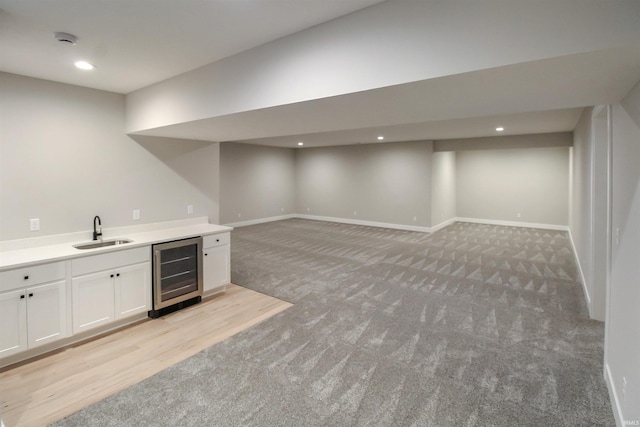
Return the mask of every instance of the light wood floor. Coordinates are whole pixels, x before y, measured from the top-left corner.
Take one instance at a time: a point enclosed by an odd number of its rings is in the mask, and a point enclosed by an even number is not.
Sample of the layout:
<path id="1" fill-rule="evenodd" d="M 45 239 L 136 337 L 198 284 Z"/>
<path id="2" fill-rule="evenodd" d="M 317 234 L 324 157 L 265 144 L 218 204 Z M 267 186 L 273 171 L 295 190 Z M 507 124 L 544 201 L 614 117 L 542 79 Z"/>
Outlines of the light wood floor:
<path id="1" fill-rule="evenodd" d="M 185 359 L 210 346 L 288 308 L 292 304 L 231 284 L 224 295 L 205 300 L 196 305 L 154 320 L 147 321 L 106 336 L 68 349 L 0 373 L 0 396 L 2 404 L 1 415 L 6 427 L 29 426 L 45 426 L 123 389 L 139 382 L 176 363 Z"/>

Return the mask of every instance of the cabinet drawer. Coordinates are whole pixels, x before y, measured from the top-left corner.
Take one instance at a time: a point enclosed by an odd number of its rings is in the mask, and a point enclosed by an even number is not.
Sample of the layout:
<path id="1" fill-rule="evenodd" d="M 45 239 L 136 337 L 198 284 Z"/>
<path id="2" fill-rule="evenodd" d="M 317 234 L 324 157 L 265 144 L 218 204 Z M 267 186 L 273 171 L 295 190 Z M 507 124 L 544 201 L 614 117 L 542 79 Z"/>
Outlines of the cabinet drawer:
<path id="1" fill-rule="evenodd" d="M 227 233 L 222 233 L 210 235 L 203 236 L 203 248 L 207 248 L 224 245 L 230 244 L 230 232 L 225 232 Z"/>
<path id="2" fill-rule="evenodd" d="M 75 259 L 70 262 L 72 263 L 71 270 L 74 277 L 100 271 L 112 269 L 123 266 L 145 262 L 150 260 L 151 254 L 151 250 L 150 246 L 146 246 L 137 248 L 112 252 L 104 254 L 84 257 Z"/>
<path id="3" fill-rule="evenodd" d="M 0 292 L 15 289 L 21 288 L 43 283 L 51 282 L 63 279 L 66 277 L 65 261 L 52 263 L 44 264 L 7 271 L 0 273 Z"/>

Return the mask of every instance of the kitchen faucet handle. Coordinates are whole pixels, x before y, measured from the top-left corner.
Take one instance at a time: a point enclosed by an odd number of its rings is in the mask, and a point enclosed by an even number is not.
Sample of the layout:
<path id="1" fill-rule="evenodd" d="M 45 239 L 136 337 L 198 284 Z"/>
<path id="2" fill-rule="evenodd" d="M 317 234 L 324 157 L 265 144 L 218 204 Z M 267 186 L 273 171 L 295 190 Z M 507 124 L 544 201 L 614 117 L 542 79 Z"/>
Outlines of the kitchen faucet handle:
<path id="1" fill-rule="evenodd" d="M 102 229 L 101 218 L 97 215 L 96 215 L 93 220 L 93 240 L 98 240 L 98 236 L 102 241 Z M 96 225 L 96 221 L 97 219 L 97 223 Z"/>

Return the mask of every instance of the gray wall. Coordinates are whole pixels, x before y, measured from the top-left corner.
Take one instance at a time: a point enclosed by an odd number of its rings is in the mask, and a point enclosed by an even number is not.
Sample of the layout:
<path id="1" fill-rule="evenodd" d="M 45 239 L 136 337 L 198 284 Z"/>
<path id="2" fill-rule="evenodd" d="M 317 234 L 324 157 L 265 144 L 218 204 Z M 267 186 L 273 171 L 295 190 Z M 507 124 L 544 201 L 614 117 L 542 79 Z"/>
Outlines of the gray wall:
<path id="1" fill-rule="evenodd" d="M 295 177 L 295 154 L 294 149 L 270 147 L 235 143 L 222 143 L 220 151 L 221 160 L 220 169 L 220 217 L 221 223 L 226 224 L 271 217 L 294 213 Z"/>
<path id="2" fill-rule="evenodd" d="M 611 377 L 620 405 L 622 420 L 640 420 L 640 364 L 637 359 L 640 352 L 640 324 L 638 317 L 640 302 L 640 169 L 639 165 L 640 153 L 640 83 L 623 100 L 622 105 L 613 105 L 613 190 L 612 223 L 613 234 L 611 278 L 606 328 L 605 351 L 605 361 L 611 373 Z M 628 383 L 624 388 L 624 377 Z M 622 394 L 626 388 L 626 397 Z"/>
<path id="3" fill-rule="evenodd" d="M 105 228 L 187 218 L 187 204 L 194 205 L 194 216 L 208 216 L 213 223 L 218 221 L 218 144 L 188 141 L 160 140 L 154 145 L 151 138 L 139 143 L 124 134 L 124 96 L 116 94 L 4 73 L 0 73 L 0 115 L 2 122 L 0 129 L 0 241 L 90 230 L 94 215 L 101 215 Z M 41 231 L 29 232 L 29 218 L 40 218 Z M 141 220 L 132 221 L 132 209 L 141 209 Z"/>
<path id="4" fill-rule="evenodd" d="M 569 159 L 569 147 L 550 148 L 462 151 L 457 153 L 457 217 L 491 220 L 524 222 L 563 226 L 568 224 L 568 207 L 569 183 L 568 179 Z"/>
<path id="5" fill-rule="evenodd" d="M 296 213 L 412 226 L 427 227 L 431 225 L 430 193 L 432 142 L 412 142 L 301 149 L 296 151 Z"/>
<path id="6" fill-rule="evenodd" d="M 637 356 L 640 352 L 640 323 L 636 320 L 640 298 L 639 276 L 640 240 L 640 169 L 637 164 L 640 157 L 640 82 L 623 100 L 621 104 L 612 106 L 612 151 L 613 155 L 611 177 L 611 226 L 612 234 L 609 241 L 594 237 L 599 220 L 606 217 L 606 206 L 597 201 L 602 197 L 603 186 L 597 169 L 602 152 L 596 144 L 600 144 L 597 119 L 592 119 L 593 109 L 586 109 L 574 133 L 570 231 L 585 279 L 585 286 L 590 298 L 597 300 L 602 280 L 607 278 L 606 263 L 599 262 L 597 254 L 610 242 L 611 248 L 611 262 L 609 278 L 609 288 L 606 293 L 605 332 L 605 374 L 612 390 L 613 410 L 620 426 L 627 420 L 640 420 L 640 367 Z"/>
<path id="7" fill-rule="evenodd" d="M 456 217 L 456 153 L 452 151 L 447 152 L 434 152 L 432 156 L 432 171 L 431 194 L 431 225 L 436 226 Z"/>
<path id="8" fill-rule="evenodd" d="M 433 143 L 427 141 L 314 148 L 290 149 L 231 143 L 221 144 L 221 222 L 225 224 L 264 219 L 291 213 L 356 221 L 380 222 L 405 226 L 433 227 L 456 217 L 546 224 L 563 226 L 568 224 L 569 162 L 568 132 L 515 137 L 483 138 L 481 143 L 472 140 L 458 141 L 466 147 L 476 147 L 471 151 L 447 151 L 433 152 Z M 512 143 L 515 139 L 528 146 L 544 148 L 480 150 L 485 143 L 492 147 Z"/>

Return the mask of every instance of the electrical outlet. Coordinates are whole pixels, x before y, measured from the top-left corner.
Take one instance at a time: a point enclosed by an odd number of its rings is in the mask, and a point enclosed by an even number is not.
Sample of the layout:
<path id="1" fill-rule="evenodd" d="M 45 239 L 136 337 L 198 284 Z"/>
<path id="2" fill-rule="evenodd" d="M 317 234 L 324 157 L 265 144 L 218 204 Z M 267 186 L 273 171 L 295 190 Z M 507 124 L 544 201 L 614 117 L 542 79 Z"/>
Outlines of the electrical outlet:
<path id="1" fill-rule="evenodd" d="M 521 214 L 519 211 L 517 214 L 516 212 L 516 217 L 519 218 L 521 218 Z"/>
<path id="2" fill-rule="evenodd" d="M 281 210 L 282 213 L 286 212 L 285 211 L 284 207 L 282 207 Z"/>
<path id="3" fill-rule="evenodd" d="M 414 223 L 415 222 L 417 222 L 417 218 L 415 215 L 413 218 Z"/>
<path id="4" fill-rule="evenodd" d="M 40 222 L 39 218 L 32 218 L 34 219 L 30 219 L 30 231 L 39 231 L 40 229 Z"/>
<path id="5" fill-rule="evenodd" d="M 308 207 L 306 208 L 308 213 L 309 212 L 312 210 Z"/>
<path id="6" fill-rule="evenodd" d="M 356 216 L 357 216 L 357 211 L 353 211 L 353 215 Z"/>
<path id="7" fill-rule="evenodd" d="M 192 215 L 194 212 L 193 205 L 187 205 L 187 214 Z"/>
<path id="8" fill-rule="evenodd" d="M 133 209 L 133 215 L 132 213 L 133 220 L 140 220 L 140 211 L 139 209 L 135 209 L 134 211 Z"/>
<path id="9" fill-rule="evenodd" d="M 238 213 L 237 216 L 239 218 L 241 218 L 242 214 L 240 213 Z"/>

